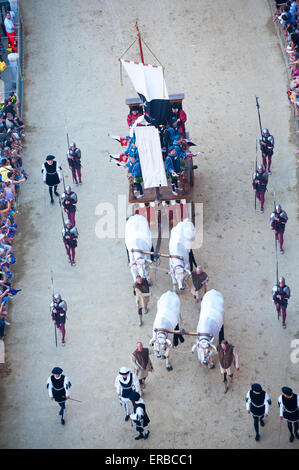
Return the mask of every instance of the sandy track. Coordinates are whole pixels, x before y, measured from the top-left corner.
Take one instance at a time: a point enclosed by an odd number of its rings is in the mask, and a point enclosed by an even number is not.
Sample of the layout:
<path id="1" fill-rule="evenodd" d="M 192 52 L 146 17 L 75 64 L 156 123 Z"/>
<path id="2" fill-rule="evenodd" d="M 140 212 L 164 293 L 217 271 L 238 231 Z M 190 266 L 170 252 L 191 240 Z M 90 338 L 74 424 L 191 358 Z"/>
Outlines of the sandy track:
<path id="1" fill-rule="evenodd" d="M 290 361 L 290 341 L 299 336 L 296 254 L 299 247 L 297 212 L 298 208 L 295 147 L 290 112 L 286 96 L 286 74 L 266 1 L 254 0 L 242 3 L 236 0 L 207 2 L 196 0 L 181 2 L 165 0 L 163 10 L 157 0 L 132 2 L 89 0 L 84 9 L 78 0 L 53 1 L 23 0 L 26 48 L 25 115 L 26 135 L 25 169 L 30 173 L 30 181 L 22 190 L 17 246 L 17 269 L 15 286 L 24 289 L 15 300 L 10 316 L 12 325 L 6 339 L 7 362 L 6 373 L 1 375 L 1 448 L 273 448 L 277 445 L 279 422 L 276 403 L 282 385 L 289 385 L 299 392 L 298 366 Z M 118 195 L 127 193 L 126 180 L 121 170 L 109 163 L 103 154 L 106 149 L 117 151 L 119 147 L 107 137 L 108 131 L 126 135 L 126 97 L 135 95 L 127 78 L 124 87 L 119 87 L 119 66 L 116 60 L 134 39 L 133 20 L 138 19 L 144 39 L 166 67 L 166 81 L 169 93 L 185 92 L 184 107 L 188 115 L 188 131 L 205 153 L 195 179 L 194 201 L 204 203 L 204 244 L 196 256 L 209 274 L 210 286 L 223 291 L 226 308 L 225 335 L 239 350 L 240 370 L 232 390 L 224 397 L 218 369 L 212 371 L 202 368 L 191 354 L 172 353 L 173 372 L 167 373 L 163 363 L 154 362 L 155 371 L 149 379 L 145 396 L 152 431 L 149 441 L 136 443 L 115 394 L 114 379 L 120 366 L 128 364 L 137 339 L 147 343 L 150 338 L 155 309 L 153 301 L 143 327 L 139 328 L 122 238 L 98 240 L 95 234 L 95 207 L 104 201 L 116 205 Z M 284 256 L 279 257 L 281 271 L 293 291 L 285 330 L 281 330 L 271 300 L 271 289 L 275 279 L 274 243 L 268 217 L 273 207 L 269 192 L 266 197 L 265 215 L 254 214 L 250 177 L 255 157 L 255 140 L 259 133 L 254 94 L 260 97 L 263 126 L 268 126 L 277 140 L 269 191 L 275 187 L 280 201 L 289 213 Z M 82 148 L 84 185 L 76 189 L 79 198 L 77 223 L 80 235 L 76 269 L 68 265 L 60 236 L 61 224 L 58 204 L 51 208 L 47 196 L 44 204 L 40 167 L 49 152 L 65 165 L 64 113 L 68 119 L 70 136 Z M 260 382 L 272 396 L 273 406 L 260 442 L 255 444 L 251 417 L 246 416 L 244 397 L 252 381 Z M 60 365 L 73 383 L 72 395 L 84 403 L 68 403 L 65 428 L 59 424 L 58 410 L 48 399 L 45 383 L 52 367 Z M 66 348 L 55 348 L 53 328 L 49 316 L 51 266 L 55 274 L 55 289 L 60 291 L 69 304 Z M 190 296 L 185 292 L 182 297 L 182 316 L 185 329 L 194 329 L 199 315 Z M 171 286 L 169 279 L 159 271 L 159 286 L 155 287 L 154 300 Z M 290 445 L 284 424 L 280 447 L 298 447 L 297 442 Z M 190 350 L 192 341 L 188 338 L 180 350 Z M 65 182 L 72 184 L 69 174 Z"/>

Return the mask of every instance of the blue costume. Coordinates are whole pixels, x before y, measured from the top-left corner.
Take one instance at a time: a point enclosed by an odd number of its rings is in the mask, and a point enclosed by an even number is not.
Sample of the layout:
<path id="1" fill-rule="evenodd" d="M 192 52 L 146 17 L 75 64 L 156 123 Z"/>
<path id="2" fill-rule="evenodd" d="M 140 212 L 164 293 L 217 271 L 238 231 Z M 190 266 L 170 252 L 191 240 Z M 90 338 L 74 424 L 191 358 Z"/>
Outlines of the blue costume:
<path id="1" fill-rule="evenodd" d="M 176 196 L 177 194 L 175 190 L 176 189 L 180 189 L 178 186 L 178 176 L 173 175 L 172 172 L 174 172 L 178 175 L 181 171 L 181 164 L 180 157 L 177 152 L 174 154 L 169 153 L 166 158 L 165 165 L 166 169 L 167 177 L 172 179 L 171 180 L 172 191 Z M 174 149 L 176 147 L 170 147 L 170 150 Z"/>

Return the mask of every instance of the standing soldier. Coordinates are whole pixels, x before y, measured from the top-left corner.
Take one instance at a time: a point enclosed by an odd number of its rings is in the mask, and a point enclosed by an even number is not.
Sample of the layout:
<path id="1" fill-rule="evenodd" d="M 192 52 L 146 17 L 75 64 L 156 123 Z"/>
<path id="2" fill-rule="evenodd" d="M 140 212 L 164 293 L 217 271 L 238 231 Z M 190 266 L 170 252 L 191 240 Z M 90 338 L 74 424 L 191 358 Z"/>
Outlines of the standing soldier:
<path id="1" fill-rule="evenodd" d="M 143 348 L 143 344 L 140 342 L 137 343 L 137 348 L 132 354 L 131 361 L 134 367 L 134 371 L 139 380 L 140 386 L 142 390 L 145 388 L 145 381 L 148 375 L 148 373 L 153 371 L 153 366 L 151 361 L 149 357 L 149 348 Z"/>
<path id="2" fill-rule="evenodd" d="M 116 390 L 120 401 L 121 407 L 124 402 L 126 413 L 125 421 L 128 421 L 130 417 L 129 408 L 130 399 L 129 397 L 131 393 L 137 391 L 140 395 L 142 394 L 139 381 L 137 377 L 134 373 L 130 372 L 129 368 L 125 367 L 121 367 L 117 376 L 115 380 L 115 384 Z"/>
<path id="3" fill-rule="evenodd" d="M 269 130 L 266 128 L 262 130 L 262 135 L 260 139 L 260 147 L 262 154 L 262 159 L 265 170 L 267 170 L 267 157 L 268 159 L 268 174 L 272 174 L 270 170 L 271 166 L 272 157 L 274 149 L 274 138 L 271 134 L 270 136 Z"/>
<path id="4" fill-rule="evenodd" d="M 61 417 L 61 424 L 64 425 L 65 423 L 64 417 L 65 413 L 65 402 L 69 397 L 69 390 L 71 386 L 70 381 L 68 377 L 62 374 L 63 370 L 58 367 L 54 367 L 52 371 L 52 375 L 48 377 L 47 383 L 47 387 L 49 394 L 51 400 L 55 400 L 55 402 L 59 404 L 60 408 L 61 408 L 59 414 Z"/>
<path id="5" fill-rule="evenodd" d="M 282 388 L 282 395 L 279 396 L 278 401 L 278 405 L 280 408 L 280 420 L 282 421 L 283 419 L 287 420 L 288 428 L 290 432 L 290 436 L 289 441 L 292 442 L 294 441 L 294 435 L 295 433 L 296 438 L 299 439 L 298 427 L 299 415 L 299 395 L 294 393 L 292 389 L 286 386 Z M 294 433 L 293 432 L 293 423 L 294 425 Z"/>
<path id="6" fill-rule="evenodd" d="M 177 195 L 179 194 L 175 191 L 178 190 L 183 191 L 183 188 L 179 187 L 178 182 L 179 177 L 182 171 L 181 162 L 180 158 L 174 146 L 173 146 L 169 148 L 169 153 L 166 158 L 165 162 L 165 166 L 167 177 L 171 179 L 172 194 Z"/>
<path id="7" fill-rule="evenodd" d="M 286 313 L 288 302 L 289 297 L 290 299 L 290 288 L 285 283 L 285 278 L 281 276 L 278 280 L 278 284 L 273 286 L 272 293 L 272 298 L 274 302 L 278 315 L 279 316 L 281 311 L 282 315 L 282 326 L 285 330 L 286 326 Z"/>
<path id="8" fill-rule="evenodd" d="M 74 227 L 75 225 L 75 219 L 76 205 L 78 200 L 77 198 L 77 194 L 73 191 L 72 191 L 70 186 L 66 186 L 65 191 L 62 195 L 61 197 L 61 201 L 65 211 L 67 214 L 68 218 L 71 222 Z"/>
<path id="9" fill-rule="evenodd" d="M 264 213 L 264 207 L 265 193 L 267 188 L 268 178 L 268 174 L 265 170 L 263 165 L 259 164 L 261 165 L 258 165 L 258 169 L 253 174 L 253 180 L 252 185 L 255 191 L 256 196 L 259 200 L 261 204 L 260 211 L 262 213 Z"/>
<path id="10" fill-rule="evenodd" d="M 72 225 L 71 221 L 68 218 L 65 222 L 65 227 L 62 229 L 63 239 L 65 246 L 68 258 L 72 266 L 76 266 L 75 261 L 75 249 L 77 246 L 78 232 L 76 227 Z"/>
<path id="11" fill-rule="evenodd" d="M 148 312 L 148 305 L 150 298 L 150 291 L 149 284 L 146 278 L 142 278 L 140 275 L 136 276 L 136 281 L 134 285 L 133 286 L 133 292 L 135 297 L 136 295 L 136 302 L 138 310 L 139 320 L 139 326 L 142 326 L 143 322 L 142 321 L 142 312 L 143 308 L 146 315 Z"/>
<path id="12" fill-rule="evenodd" d="M 62 335 L 62 346 L 65 346 L 65 332 L 66 334 L 65 326 L 66 320 L 67 304 L 65 300 L 62 300 L 61 295 L 57 293 L 53 295 L 53 300 L 50 307 L 52 318 L 56 327 L 61 331 Z"/>
<path id="13" fill-rule="evenodd" d="M 49 155 L 46 158 L 46 162 L 42 166 L 43 180 L 44 184 L 47 184 L 49 188 L 50 200 L 52 205 L 54 203 L 53 194 L 53 186 L 54 188 L 54 195 L 59 196 L 57 189 L 58 184 L 61 182 L 62 178 L 61 171 L 61 167 L 57 161 L 54 162 L 55 156 Z"/>
<path id="14" fill-rule="evenodd" d="M 280 204 L 276 204 L 275 207 L 275 211 L 271 213 L 270 218 L 271 226 L 274 231 L 276 240 L 279 240 L 280 252 L 282 254 L 284 253 L 283 248 L 283 236 L 285 229 L 286 224 L 288 220 L 288 216 L 286 212 L 287 211 L 282 210 L 282 208 Z"/>
<path id="15" fill-rule="evenodd" d="M 72 142 L 67 155 L 69 166 L 70 169 L 72 173 L 73 179 L 74 180 L 76 185 L 81 184 L 82 184 L 81 177 L 81 151 L 80 149 L 76 147 L 76 143 Z M 78 183 L 77 177 L 78 176 L 79 181 Z"/>
<path id="16" fill-rule="evenodd" d="M 233 366 L 235 367 L 236 371 L 239 371 L 238 356 L 233 345 L 228 343 L 226 340 L 222 340 L 220 344 L 217 348 L 221 374 L 223 375 L 224 393 L 226 393 L 228 389 L 227 380 L 227 374 L 230 380 L 232 384 L 233 379 L 233 375 L 234 371 Z"/>
<path id="17" fill-rule="evenodd" d="M 246 408 L 248 412 L 252 414 L 254 423 L 254 428 L 256 432 L 255 440 L 259 441 L 260 437 L 259 432 L 259 422 L 263 428 L 264 424 L 263 418 L 269 416 L 269 409 L 271 404 L 271 400 L 269 394 L 263 390 L 260 384 L 255 383 L 251 385 L 251 390 L 248 391 L 246 395 Z"/>
<path id="18" fill-rule="evenodd" d="M 133 407 L 134 412 L 130 415 L 130 419 L 136 424 L 136 430 L 140 434 L 134 440 L 147 439 L 149 436 L 150 430 L 144 430 L 144 428 L 148 426 L 150 420 L 146 412 L 145 404 L 143 399 L 141 398 L 139 393 L 135 392 L 131 392 L 130 397 Z"/>
<path id="19" fill-rule="evenodd" d="M 192 271 L 191 274 L 192 280 L 191 293 L 194 297 L 195 300 L 196 298 L 196 302 L 199 302 L 199 293 L 202 287 L 205 295 L 206 291 L 207 293 L 207 288 L 208 276 L 206 272 L 204 272 L 202 266 L 197 266 L 195 271 Z"/>

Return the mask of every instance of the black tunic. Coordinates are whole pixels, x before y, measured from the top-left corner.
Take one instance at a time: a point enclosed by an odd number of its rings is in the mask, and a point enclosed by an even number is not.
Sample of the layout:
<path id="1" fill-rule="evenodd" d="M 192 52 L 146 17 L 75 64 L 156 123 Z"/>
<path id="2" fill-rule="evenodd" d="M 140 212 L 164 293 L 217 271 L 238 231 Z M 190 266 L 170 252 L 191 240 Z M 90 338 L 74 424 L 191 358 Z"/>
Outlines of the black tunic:
<path id="1" fill-rule="evenodd" d="M 50 379 L 52 383 L 52 390 L 53 398 L 54 398 L 56 402 L 61 403 L 66 401 L 66 389 L 70 388 L 71 387 L 71 383 L 69 382 L 65 385 L 64 383 L 65 377 L 63 374 L 58 378 L 60 379 L 56 379 L 54 375 L 51 375 Z M 48 384 L 47 387 L 49 386 Z"/>
<path id="2" fill-rule="evenodd" d="M 47 185 L 52 187 L 59 184 L 60 182 L 59 176 L 57 172 L 57 162 L 55 161 L 53 161 L 52 165 L 49 165 L 47 161 L 44 164 L 44 166 L 45 170 L 43 169 L 42 171 L 46 171 L 46 183 Z"/>
<path id="3" fill-rule="evenodd" d="M 255 393 L 251 390 L 249 391 L 250 405 L 250 412 L 251 412 L 253 416 L 259 417 L 263 417 L 265 413 L 265 403 L 266 393 L 264 390 L 260 393 Z M 271 404 L 271 400 L 269 398 L 268 401 L 269 405 Z"/>
<path id="4" fill-rule="evenodd" d="M 299 420 L 299 414 L 298 401 L 297 394 L 293 393 L 292 397 L 286 397 L 283 395 L 281 395 L 281 399 L 283 406 L 283 417 L 288 421 L 295 422 Z M 280 407 L 281 402 L 279 401 L 278 403 Z"/>
<path id="5" fill-rule="evenodd" d="M 140 420 L 134 420 L 135 424 L 140 427 L 144 428 L 145 427 L 149 425 L 150 420 L 146 412 L 145 405 L 144 403 L 136 403 L 136 402 L 133 404 L 134 414 L 136 414 L 136 411 L 139 407 L 143 409 L 143 416 L 140 417 Z"/>
<path id="6" fill-rule="evenodd" d="M 130 374 L 130 378 L 128 382 L 126 383 L 125 383 L 120 380 L 120 383 L 122 387 L 122 397 L 127 399 L 133 390 L 132 386 L 133 380 L 133 376 L 131 372 Z"/>

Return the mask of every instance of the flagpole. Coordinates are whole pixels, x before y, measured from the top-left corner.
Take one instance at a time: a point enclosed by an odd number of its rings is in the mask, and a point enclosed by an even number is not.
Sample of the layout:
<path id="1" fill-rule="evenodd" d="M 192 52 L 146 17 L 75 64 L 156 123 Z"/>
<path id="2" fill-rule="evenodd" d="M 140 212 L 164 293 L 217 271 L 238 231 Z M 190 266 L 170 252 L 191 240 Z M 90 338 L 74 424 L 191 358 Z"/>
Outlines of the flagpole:
<path id="1" fill-rule="evenodd" d="M 139 29 L 137 19 L 135 22 L 135 26 L 137 33 L 138 40 L 139 44 L 140 56 L 142 64 L 144 65 L 144 59 L 142 45 L 141 39 L 141 35 Z"/>

